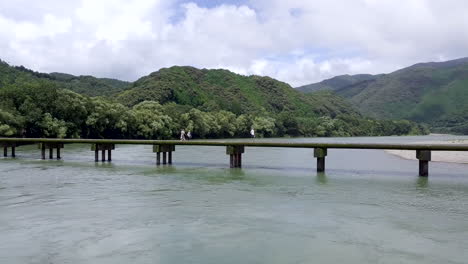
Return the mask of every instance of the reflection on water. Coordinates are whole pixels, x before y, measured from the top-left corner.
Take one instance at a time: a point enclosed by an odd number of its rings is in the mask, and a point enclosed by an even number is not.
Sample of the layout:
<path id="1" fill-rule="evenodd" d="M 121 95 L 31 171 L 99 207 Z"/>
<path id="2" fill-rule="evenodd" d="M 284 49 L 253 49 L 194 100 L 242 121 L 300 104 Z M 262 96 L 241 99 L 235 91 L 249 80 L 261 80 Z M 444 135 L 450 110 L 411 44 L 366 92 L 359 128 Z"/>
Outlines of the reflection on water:
<path id="1" fill-rule="evenodd" d="M 417 177 L 418 162 L 404 160 L 377 150 L 328 150 L 326 173 L 316 173 L 312 149 L 246 148 L 242 169 L 228 169 L 228 156 L 223 147 L 176 147 L 173 166 L 154 166 L 155 158 L 150 146 L 117 146 L 112 163 L 94 163 L 94 154 L 87 145 L 67 145 L 62 153 L 63 160 L 40 161 L 38 150 L 31 146 L 19 147 L 17 159 L 0 159 L 0 263 L 299 263 L 465 263 L 468 256 L 468 180 L 467 165 L 439 163 L 431 163 L 429 178 Z M 393 142 L 420 139 L 416 137 L 389 138 L 335 139 L 340 140 L 384 141 Z M 297 141 L 324 140 L 331 139 L 292 139 Z"/>
<path id="2" fill-rule="evenodd" d="M 317 182 L 317 183 L 322 184 L 327 184 L 328 181 L 327 178 L 326 174 L 323 172 L 317 172 L 317 178 L 316 176 Z"/>
<path id="3" fill-rule="evenodd" d="M 417 180 L 417 187 L 421 189 L 424 189 L 428 187 L 429 180 L 428 177 L 418 177 Z"/>

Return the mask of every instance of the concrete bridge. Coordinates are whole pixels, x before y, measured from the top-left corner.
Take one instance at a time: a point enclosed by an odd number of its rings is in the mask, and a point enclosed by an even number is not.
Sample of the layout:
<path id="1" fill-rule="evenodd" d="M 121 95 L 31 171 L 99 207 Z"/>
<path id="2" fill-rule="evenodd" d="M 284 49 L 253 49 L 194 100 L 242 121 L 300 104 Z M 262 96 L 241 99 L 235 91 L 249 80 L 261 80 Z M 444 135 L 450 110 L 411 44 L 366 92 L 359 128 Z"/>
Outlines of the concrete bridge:
<path id="1" fill-rule="evenodd" d="M 236 141 L 211 140 L 207 141 L 200 140 L 188 141 L 166 140 L 132 140 L 110 139 L 62 139 L 40 138 L 0 138 L 0 147 L 4 147 L 4 156 L 8 157 L 8 149 L 11 149 L 11 156 L 15 158 L 15 150 L 18 146 L 30 144 L 38 144 L 38 149 L 40 149 L 42 159 L 46 159 L 46 150 L 49 150 L 49 159 L 53 159 L 55 149 L 57 159 L 61 159 L 61 150 L 66 144 L 81 143 L 91 144 L 91 149 L 95 155 L 95 161 L 99 162 L 99 153 L 101 153 L 101 161 L 112 161 L 112 152 L 117 144 L 152 145 L 153 150 L 156 154 L 156 164 L 160 166 L 162 157 L 162 164 L 172 164 L 172 154 L 175 150 L 175 145 L 196 146 L 222 146 L 226 147 L 226 154 L 229 155 L 230 168 L 238 168 L 242 167 L 242 155 L 245 151 L 245 147 L 265 147 L 288 148 L 314 148 L 314 156 L 317 160 L 317 171 L 321 172 L 325 171 L 325 159 L 327 155 L 327 149 L 385 149 L 414 150 L 419 163 L 419 176 L 428 177 L 429 165 L 432 151 L 468 151 L 468 144 L 389 144 L 385 143 L 379 144 L 349 143 L 305 143 L 283 142 L 263 142 L 254 140 Z"/>

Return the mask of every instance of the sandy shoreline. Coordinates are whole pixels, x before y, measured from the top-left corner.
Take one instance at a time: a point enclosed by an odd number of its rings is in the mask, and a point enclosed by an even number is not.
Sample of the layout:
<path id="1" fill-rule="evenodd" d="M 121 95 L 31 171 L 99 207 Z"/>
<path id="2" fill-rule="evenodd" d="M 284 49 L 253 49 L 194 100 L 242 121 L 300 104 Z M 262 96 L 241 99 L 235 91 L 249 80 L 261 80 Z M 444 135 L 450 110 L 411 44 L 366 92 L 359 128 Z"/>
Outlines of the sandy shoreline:
<path id="1" fill-rule="evenodd" d="M 462 151 L 432 151 L 431 155 L 432 157 L 432 161 L 444 162 L 457 163 L 464 163 L 468 164 L 468 152 Z M 385 152 L 398 156 L 405 159 L 412 160 L 416 160 L 416 151 L 406 150 L 385 150 Z M 468 144 L 468 140 L 452 140 L 450 141 L 442 141 L 420 142 L 416 143 L 438 143 L 461 144 Z"/>

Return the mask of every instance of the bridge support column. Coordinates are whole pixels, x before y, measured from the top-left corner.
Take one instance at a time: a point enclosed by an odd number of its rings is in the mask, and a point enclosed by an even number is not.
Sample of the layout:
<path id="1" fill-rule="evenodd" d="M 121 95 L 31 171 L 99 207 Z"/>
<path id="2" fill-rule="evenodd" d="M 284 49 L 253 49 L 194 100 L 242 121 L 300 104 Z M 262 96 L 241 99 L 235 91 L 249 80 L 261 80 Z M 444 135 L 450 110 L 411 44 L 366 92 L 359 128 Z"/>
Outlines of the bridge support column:
<path id="1" fill-rule="evenodd" d="M 56 149 L 57 151 L 56 158 L 61 160 L 60 149 L 64 148 L 64 144 L 62 143 L 39 143 L 38 145 L 38 149 L 41 149 L 41 159 L 45 160 L 46 158 L 46 149 L 49 149 L 49 159 L 53 159 L 53 149 Z"/>
<path id="2" fill-rule="evenodd" d="M 41 151 L 41 159 L 43 160 L 47 159 L 45 158 L 46 156 L 46 149 L 44 144 L 39 144 Z"/>
<path id="3" fill-rule="evenodd" d="M 234 146 L 227 146 L 226 149 L 226 154 L 229 155 L 230 155 L 230 168 L 241 168 L 242 166 L 242 153 L 244 153 L 245 149 L 245 147 L 241 145 L 240 146 L 236 145 Z"/>
<path id="4" fill-rule="evenodd" d="M 429 150 L 417 150 L 416 153 L 416 157 L 419 161 L 419 176 L 424 177 L 428 177 L 429 165 L 429 161 L 431 161 L 431 151 Z"/>
<path id="5" fill-rule="evenodd" d="M 175 150 L 175 145 L 169 144 L 160 144 L 156 145 L 153 145 L 153 152 L 156 153 L 156 165 L 160 165 L 161 163 L 161 152 L 162 154 L 163 162 L 162 162 L 164 165 L 168 163 L 168 164 L 172 164 L 172 152 L 176 151 Z"/>
<path id="6" fill-rule="evenodd" d="M 98 143 L 96 144 L 92 144 L 91 146 L 91 150 L 95 152 L 95 162 L 98 162 L 99 160 L 99 151 L 101 151 L 101 158 L 102 162 L 105 162 L 106 160 L 106 150 L 108 154 L 108 158 L 107 161 L 111 161 L 111 151 L 115 149 L 115 144 L 109 143 Z"/>
<path id="7" fill-rule="evenodd" d="M 317 158 L 317 172 L 324 172 L 325 170 L 325 158 L 327 155 L 327 149 L 325 148 L 314 148 L 314 157 Z"/>
<path id="8" fill-rule="evenodd" d="M 15 157 L 15 153 L 16 143 L 14 142 L 2 142 L 4 143 L 0 143 L 0 146 L 3 146 L 3 156 L 6 157 L 8 156 L 8 148 L 11 148 L 11 156 L 14 157 Z"/>

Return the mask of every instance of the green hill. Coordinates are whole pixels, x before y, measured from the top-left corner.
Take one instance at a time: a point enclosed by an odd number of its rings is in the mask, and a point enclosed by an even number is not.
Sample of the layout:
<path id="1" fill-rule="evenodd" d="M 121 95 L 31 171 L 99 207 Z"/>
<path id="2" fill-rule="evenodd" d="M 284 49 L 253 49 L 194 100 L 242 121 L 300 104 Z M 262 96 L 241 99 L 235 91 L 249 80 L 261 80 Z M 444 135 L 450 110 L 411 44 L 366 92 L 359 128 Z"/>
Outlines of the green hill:
<path id="1" fill-rule="evenodd" d="M 388 74 L 375 76 L 376 78 L 363 81 L 344 86 L 333 86 L 327 90 L 332 90 L 337 94 L 347 98 L 350 103 L 359 109 L 362 114 L 376 118 L 393 119 L 407 119 L 430 124 L 436 131 L 461 133 L 468 134 L 468 57 L 456 60 L 442 62 L 420 63 Z"/>
<path id="2" fill-rule="evenodd" d="M 68 74 L 60 73 L 51 73 L 50 75 L 52 79 L 55 79 L 61 87 L 71 90 L 78 93 L 90 96 L 112 96 L 117 94 L 123 91 L 129 87 L 131 83 L 115 79 L 105 78 L 98 78 L 91 76 L 76 76 Z"/>
<path id="3" fill-rule="evenodd" d="M 226 70 L 201 70 L 191 67 L 173 67 L 160 70 L 131 83 L 110 79 L 101 79 L 90 76 L 77 76 L 61 73 L 48 74 L 35 72 L 23 67 L 14 67 L 2 62 L 0 66 L 0 136 L 51 137 L 120 138 L 174 138 L 182 128 L 190 130 L 194 136 L 200 138 L 245 137 L 253 126 L 259 136 L 328 136 L 397 135 L 424 132 L 424 128 L 408 121 L 379 121 L 363 117 L 344 99 L 330 92 L 325 91 L 305 95 L 295 90 L 287 84 L 268 77 L 238 75 Z"/>
<path id="4" fill-rule="evenodd" d="M 28 82 L 41 80 L 53 82 L 59 87 L 68 89 L 84 95 L 93 96 L 112 96 L 126 89 L 131 84 L 128 82 L 106 78 L 98 78 L 91 76 L 78 76 L 62 73 L 41 73 L 33 71 L 22 66 L 11 66 L 0 60 L 0 87 L 5 85 L 22 84 Z"/>
<path id="5" fill-rule="evenodd" d="M 226 110 L 237 114 L 267 112 L 275 113 L 286 112 L 292 112 L 302 116 L 313 115 L 317 114 L 335 116 L 341 113 L 356 113 L 356 111 L 342 100 L 337 99 L 330 95 L 326 96 L 320 94 L 308 96 L 304 96 L 287 84 L 268 77 L 252 76 L 244 76 L 225 70 L 216 70 L 198 69 L 191 67 L 174 66 L 170 68 L 164 68 L 147 76 L 141 78 L 134 83 L 131 88 L 118 95 L 116 100 L 130 106 L 149 100 L 158 102 L 162 104 L 169 102 L 195 107 L 205 111 L 213 111 Z"/>

